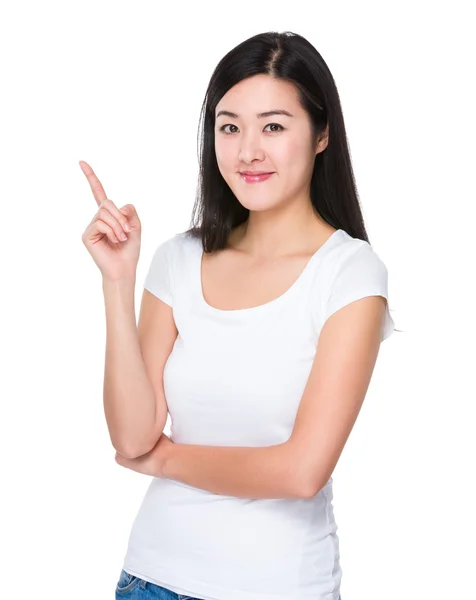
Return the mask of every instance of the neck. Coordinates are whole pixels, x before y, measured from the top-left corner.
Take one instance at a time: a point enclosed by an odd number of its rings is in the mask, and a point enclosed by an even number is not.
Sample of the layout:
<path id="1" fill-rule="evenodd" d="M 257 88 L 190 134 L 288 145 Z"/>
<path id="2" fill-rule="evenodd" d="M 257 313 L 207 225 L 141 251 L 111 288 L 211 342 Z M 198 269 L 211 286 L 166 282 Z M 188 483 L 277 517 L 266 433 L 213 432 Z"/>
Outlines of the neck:
<path id="1" fill-rule="evenodd" d="M 294 255 L 312 255 L 326 240 L 333 233 L 335 229 L 315 213 L 310 202 L 308 206 L 303 206 L 282 211 L 251 211 L 247 220 L 231 232 L 229 239 L 229 247 L 243 252 L 256 259 L 274 259 Z"/>

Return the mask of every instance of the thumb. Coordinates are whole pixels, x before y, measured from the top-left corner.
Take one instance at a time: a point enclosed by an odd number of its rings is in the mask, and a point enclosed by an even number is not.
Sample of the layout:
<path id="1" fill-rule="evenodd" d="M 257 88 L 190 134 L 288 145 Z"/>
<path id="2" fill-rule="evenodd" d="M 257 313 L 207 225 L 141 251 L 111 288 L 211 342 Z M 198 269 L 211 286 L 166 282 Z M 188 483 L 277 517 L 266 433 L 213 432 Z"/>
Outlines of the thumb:
<path id="1" fill-rule="evenodd" d="M 141 226 L 140 220 L 138 216 L 137 212 L 135 208 L 132 204 L 127 204 L 119 208 L 119 210 L 127 219 L 129 223 L 132 228 L 140 228 Z"/>

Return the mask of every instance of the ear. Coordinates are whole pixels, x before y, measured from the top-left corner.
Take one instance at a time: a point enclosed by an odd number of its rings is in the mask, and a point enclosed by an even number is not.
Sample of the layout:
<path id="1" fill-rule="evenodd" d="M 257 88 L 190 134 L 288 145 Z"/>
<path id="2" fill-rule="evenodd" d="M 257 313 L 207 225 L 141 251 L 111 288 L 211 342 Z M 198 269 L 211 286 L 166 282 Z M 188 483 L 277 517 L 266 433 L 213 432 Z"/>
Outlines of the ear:
<path id="1" fill-rule="evenodd" d="M 317 154 L 323 151 L 327 147 L 328 143 L 329 129 L 327 124 L 324 130 L 318 140 L 315 152 Z"/>

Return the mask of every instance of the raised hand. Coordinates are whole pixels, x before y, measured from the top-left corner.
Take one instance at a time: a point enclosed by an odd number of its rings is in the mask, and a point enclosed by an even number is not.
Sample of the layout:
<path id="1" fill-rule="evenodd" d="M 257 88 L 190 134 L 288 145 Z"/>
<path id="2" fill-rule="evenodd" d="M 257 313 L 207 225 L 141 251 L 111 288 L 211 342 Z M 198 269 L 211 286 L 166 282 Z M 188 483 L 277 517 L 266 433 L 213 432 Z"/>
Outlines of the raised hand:
<path id="1" fill-rule="evenodd" d="M 94 197 L 99 208 L 82 235 L 82 240 L 105 279 L 112 280 L 135 279 L 140 250 L 141 238 L 141 224 L 135 208 L 132 204 L 127 204 L 118 209 L 113 201 L 108 199 L 102 185 L 91 167 L 85 161 L 80 161 L 80 167 L 88 180 Z"/>

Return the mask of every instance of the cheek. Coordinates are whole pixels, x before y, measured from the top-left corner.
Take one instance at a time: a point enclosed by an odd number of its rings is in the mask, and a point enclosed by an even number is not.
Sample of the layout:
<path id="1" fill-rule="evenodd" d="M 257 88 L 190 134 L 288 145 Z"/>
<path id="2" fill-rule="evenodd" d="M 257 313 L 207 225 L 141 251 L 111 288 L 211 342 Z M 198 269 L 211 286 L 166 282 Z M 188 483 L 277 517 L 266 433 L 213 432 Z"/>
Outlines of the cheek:
<path id="1" fill-rule="evenodd" d="M 215 142 L 215 151 L 217 163 L 222 176 L 226 177 L 234 167 L 236 163 L 236 158 L 235 154 L 232 149 L 230 144 Z"/>
<path id="2" fill-rule="evenodd" d="M 302 142 L 295 140 L 274 150 L 273 155 L 275 160 L 275 164 L 280 166 L 282 171 L 287 172 L 296 172 L 296 174 L 301 174 L 305 168 L 306 163 L 309 159 L 309 148 Z"/>
<path id="3" fill-rule="evenodd" d="M 297 157 L 301 159 L 309 154 L 309 144 L 304 135 L 302 139 L 294 139 L 290 145 L 290 151 L 293 157 Z"/>

